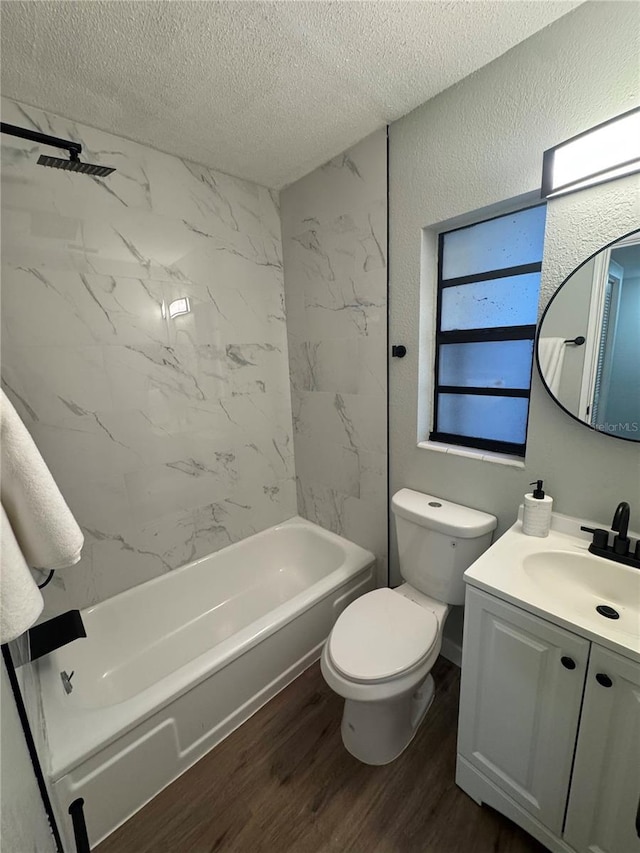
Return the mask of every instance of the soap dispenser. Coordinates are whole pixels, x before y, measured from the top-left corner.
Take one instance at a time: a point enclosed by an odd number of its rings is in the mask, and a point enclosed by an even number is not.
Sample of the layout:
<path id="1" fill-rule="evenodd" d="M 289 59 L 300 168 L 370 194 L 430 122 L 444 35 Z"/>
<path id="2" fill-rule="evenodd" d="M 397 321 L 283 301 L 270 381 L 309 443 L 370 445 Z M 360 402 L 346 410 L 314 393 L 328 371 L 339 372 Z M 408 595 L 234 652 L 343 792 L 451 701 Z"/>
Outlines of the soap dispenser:
<path id="1" fill-rule="evenodd" d="M 553 499 L 544 493 L 542 480 L 538 480 L 530 484 L 537 486 L 532 492 L 524 495 L 523 532 L 527 535 L 534 536 L 542 538 L 548 536 L 551 524 L 551 518 Z"/>

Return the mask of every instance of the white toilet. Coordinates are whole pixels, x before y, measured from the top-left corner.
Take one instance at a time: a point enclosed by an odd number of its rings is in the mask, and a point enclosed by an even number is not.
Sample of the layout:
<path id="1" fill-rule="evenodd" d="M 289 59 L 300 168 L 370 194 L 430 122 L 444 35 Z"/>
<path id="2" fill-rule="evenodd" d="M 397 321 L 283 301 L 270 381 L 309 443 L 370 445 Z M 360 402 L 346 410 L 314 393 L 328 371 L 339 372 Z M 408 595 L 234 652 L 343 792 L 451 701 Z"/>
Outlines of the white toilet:
<path id="1" fill-rule="evenodd" d="M 409 745 L 433 700 L 434 684 L 430 671 L 440 651 L 444 624 L 451 605 L 462 605 L 464 601 L 463 573 L 489 546 L 498 520 L 492 515 L 408 489 L 402 489 L 392 497 L 392 507 L 395 518 L 401 573 L 406 583 L 395 589 L 377 589 L 362 596 L 348 606 L 338 619 L 322 651 L 321 668 L 327 684 L 346 700 L 341 727 L 344 746 L 355 757 L 366 764 L 379 765 L 391 762 Z"/>

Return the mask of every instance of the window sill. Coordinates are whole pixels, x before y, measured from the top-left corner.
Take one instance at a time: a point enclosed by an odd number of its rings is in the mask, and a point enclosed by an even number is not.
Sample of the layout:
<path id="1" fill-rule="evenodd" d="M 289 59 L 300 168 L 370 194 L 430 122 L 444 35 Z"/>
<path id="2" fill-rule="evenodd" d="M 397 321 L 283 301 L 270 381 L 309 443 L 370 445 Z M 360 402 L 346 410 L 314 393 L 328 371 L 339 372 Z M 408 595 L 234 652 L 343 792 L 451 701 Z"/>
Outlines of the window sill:
<path id="1" fill-rule="evenodd" d="M 472 448 L 464 448 L 456 445 L 452 445 L 439 442 L 424 441 L 417 444 L 419 448 L 466 458 L 523 469 L 525 468 L 525 461 L 520 457 Z"/>

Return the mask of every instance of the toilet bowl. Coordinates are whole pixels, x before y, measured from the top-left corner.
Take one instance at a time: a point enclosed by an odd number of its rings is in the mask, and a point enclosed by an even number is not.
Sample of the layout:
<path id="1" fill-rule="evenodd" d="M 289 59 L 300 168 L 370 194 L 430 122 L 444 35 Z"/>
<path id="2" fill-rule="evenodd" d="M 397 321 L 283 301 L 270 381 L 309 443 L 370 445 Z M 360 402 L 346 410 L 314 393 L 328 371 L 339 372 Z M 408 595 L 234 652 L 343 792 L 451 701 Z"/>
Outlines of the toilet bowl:
<path id="1" fill-rule="evenodd" d="M 378 589 L 356 600 L 338 619 L 322 653 L 321 670 L 326 682 L 339 695 L 346 699 L 342 723 L 342 738 L 346 749 L 362 762 L 374 765 L 386 764 L 398 757 L 411 741 L 430 706 L 434 696 L 434 684 L 430 671 L 440 652 L 443 626 L 449 609 L 447 605 L 431 600 L 406 584 L 396 589 Z"/>
<path id="2" fill-rule="evenodd" d="M 493 516 L 403 488 L 392 499 L 398 537 L 401 574 L 409 581 L 395 589 L 377 589 L 353 601 L 338 618 L 322 652 L 321 670 L 327 684 L 345 700 L 341 731 L 344 745 L 354 757 L 367 764 L 383 765 L 396 759 L 412 741 L 434 698 L 435 686 L 430 672 L 440 652 L 445 621 L 452 604 L 462 604 L 464 600 L 463 572 L 489 545 L 497 520 Z"/>

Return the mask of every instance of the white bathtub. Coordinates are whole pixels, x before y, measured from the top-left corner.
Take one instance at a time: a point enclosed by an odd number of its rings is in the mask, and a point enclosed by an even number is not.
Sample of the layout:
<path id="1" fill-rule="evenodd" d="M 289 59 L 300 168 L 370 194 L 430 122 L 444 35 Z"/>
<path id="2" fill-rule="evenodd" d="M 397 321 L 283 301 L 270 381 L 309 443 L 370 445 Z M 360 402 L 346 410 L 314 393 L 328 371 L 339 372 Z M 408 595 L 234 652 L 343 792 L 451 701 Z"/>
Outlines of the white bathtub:
<path id="1" fill-rule="evenodd" d="M 373 554 L 302 519 L 297 517 L 83 611 L 87 636 L 39 660 L 38 667 L 48 748 L 48 775 L 60 828 L 69 851 L 75 850 L 68 805 L 81 796 L 92 847 L 121 824 L 316 660 L 337 616 L 353 599 L 375 587 Z M 71 694 L 64 693 L 60 672 L 73 673 Z"/>

